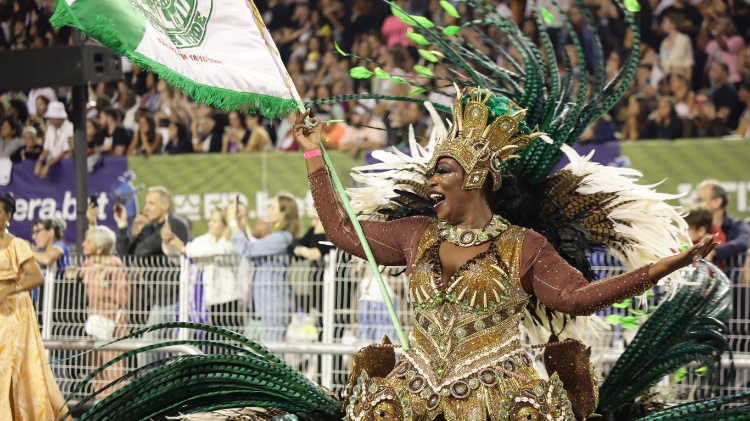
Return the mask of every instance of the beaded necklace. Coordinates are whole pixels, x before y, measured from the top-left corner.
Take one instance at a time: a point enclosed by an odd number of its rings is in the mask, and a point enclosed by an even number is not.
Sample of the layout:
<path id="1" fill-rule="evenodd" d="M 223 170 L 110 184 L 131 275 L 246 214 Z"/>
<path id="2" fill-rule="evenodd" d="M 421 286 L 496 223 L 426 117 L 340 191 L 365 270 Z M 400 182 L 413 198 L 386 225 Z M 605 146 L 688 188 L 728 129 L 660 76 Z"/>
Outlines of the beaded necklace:
<path id="1" fill-rule="evenodd" d="M 498 215 L 493 215 L 489 225 L 483 228 L 475 229 L 465 229 L 448 223 L 444 221 L 440 221 L 438 225 L 439 235 L 442 240 L 446 240 L 460 247 L 473 247 L 494 239 L 509 227 L 509 222 Z"/>

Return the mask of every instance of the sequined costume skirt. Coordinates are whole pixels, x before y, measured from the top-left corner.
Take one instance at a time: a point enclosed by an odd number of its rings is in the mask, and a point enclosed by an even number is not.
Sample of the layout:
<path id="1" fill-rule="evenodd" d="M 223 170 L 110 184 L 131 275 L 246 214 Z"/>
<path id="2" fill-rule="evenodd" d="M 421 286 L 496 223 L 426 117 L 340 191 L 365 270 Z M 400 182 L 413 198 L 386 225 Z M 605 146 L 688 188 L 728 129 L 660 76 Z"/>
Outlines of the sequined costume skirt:
<path id="1" fill-rule="evenodd" d="M 527 354 L 519 353 L 494 366 L 489 366 L 465 378 L 455 381 L 439 390 L 433 390 L 425 379 L 412 366 L 408 361 L 403 361 L 388 379 L 403 409 L 404 420 L 415 421 L 444 419 L 448 421 L 474 421 L 537 420 L 566 421 L 575 419 L 562 382 L 556 374 L 552 374 L 548 382 L 541 379 Z"/>

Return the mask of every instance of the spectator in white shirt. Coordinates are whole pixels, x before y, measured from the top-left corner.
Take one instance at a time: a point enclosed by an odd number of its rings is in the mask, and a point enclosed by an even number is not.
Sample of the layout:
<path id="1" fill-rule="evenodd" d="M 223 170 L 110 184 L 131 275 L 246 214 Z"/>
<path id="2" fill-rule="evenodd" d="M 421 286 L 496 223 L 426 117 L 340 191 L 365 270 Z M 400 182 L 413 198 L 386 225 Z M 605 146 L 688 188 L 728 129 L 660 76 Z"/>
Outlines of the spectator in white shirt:
<path id="1" fill-rule="evenodd" d="M 676 18 L 674 13 L 670 13 L 663 17 L 661 26 L 666 35 L 665 39 L 662 41 L 659 52 L 659 59 L 662 70 L 668 73 L 678 73 L 688 78 L 692 75 L 692 68 L 694 64 L 693 50 L 690 38 L 686 35 L 680 32 L 675 21 Z"/>
<path id="2" fill-rule="evenodd" d="M 44 144 L 42 153 L 35 167 L 35 174 L 44 180 L 47 177 L 49 169 L 60 161 L 69 152 L 69 140 L 73 138 L 74 134 L 74 125 L 67 119 L 67 115 L 64 105 L 59 102 L 51 102 L 45 115 L 49 123 L 45 136 Z"/>
<path id="3" fill-rule="evenodd" d="M 194 260 L 195 265 L 202 270 L 203 295 L 203 302 L 210 307 L 210 324 L 234 330 L 244 325 L 244 316 L 241 290 L 238 283 L 236 269 L 238 262 L 237 253 L 229 237 L 230 231 L 225 212 L 221 209 L 217 208 L 212 211 L 208 224 L 208 233 L 197 237 L 186 244 L 177 236 L 172 234 L 169 228 L 162 230 L 162 237 L 165 254 L 170 255 L 183 254 Z"/>

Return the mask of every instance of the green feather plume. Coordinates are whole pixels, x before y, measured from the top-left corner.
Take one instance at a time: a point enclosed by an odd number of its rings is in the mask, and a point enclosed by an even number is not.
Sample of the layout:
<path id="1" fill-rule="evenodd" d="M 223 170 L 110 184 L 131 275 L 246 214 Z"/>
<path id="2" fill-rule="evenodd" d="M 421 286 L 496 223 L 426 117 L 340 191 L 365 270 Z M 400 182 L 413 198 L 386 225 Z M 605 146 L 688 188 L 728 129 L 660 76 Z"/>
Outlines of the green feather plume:
<path id="1" fill-rule="evenodd" d="M 600 388 L 600 399 L 597 413 L 614 413 L 631 403 L 666 376 L 687 364 L 697 362 L 708 367 L 710 372 L 714 373 L 721 369 L 721 357 L 725 351 L 732 354 L 725 336 L 730 298 L 731 282 L 719 269 L 707 262 L 701 262 L 698 267 L 686 269 L 693 272 L 686 277 L 693 283 L 682 285 L 673 298 L 663 301 L 659 307 L 644 324 L 618 360 Z"/>
<path id="2" fill-rule="evenodd" d="M 217 335 L 230 343 L 204 340 L 188 340 L 168 341 L 124 353 L 95 371 L 75 391 L 79 392 L 99 373 L 116 362 L 146 352 L 172 345 L 187 345 L 220 347 L 232 354 L 187 355 L 168 358 L 135 371 L 112 383 L 102 390 L 123 382 L 122 387 L 98 402 L 82 416 L 79 420 L 157 420 L 184 414 L 218 411 L 223 409 L 253 407 L 278 409 L 288 413 L 300 413 L 312 420 L 332 420 L 338 417 L 339 402 L 323 389 L 295 370 L 260 344 L 235 333 L 218 327 L 191 323 L 171 322 L 157 325 L 134 332 L 117 341 L 129 339 L 149 331 L 180 328 L 200 331 Z M 81 403 L 87 403 L 97 395 L 93 395 Z"/>

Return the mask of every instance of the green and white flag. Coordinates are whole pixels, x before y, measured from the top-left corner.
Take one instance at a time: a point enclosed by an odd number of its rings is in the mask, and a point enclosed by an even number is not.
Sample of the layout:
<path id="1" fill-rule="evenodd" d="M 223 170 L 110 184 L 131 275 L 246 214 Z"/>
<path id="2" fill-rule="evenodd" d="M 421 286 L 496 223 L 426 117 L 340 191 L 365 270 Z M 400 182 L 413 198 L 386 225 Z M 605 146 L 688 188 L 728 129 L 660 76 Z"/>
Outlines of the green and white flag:
<path id="1" fill-rule="evenodd" d="M 245 109 L 271 117 L 283 116 L 301 108 L 295 88 L 257 9 L 251 0 L 59 0 L 51 22 L 54 27 L 68 26 L 77 28 L 138 65 L 150 68 L 168 83 L 182 90 L 197 101 L 229 110 Z"/>

